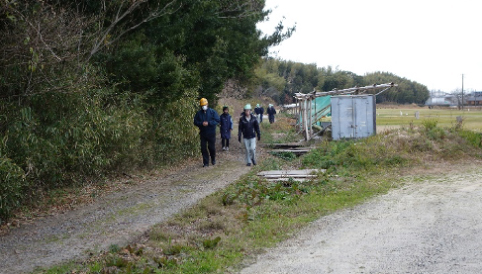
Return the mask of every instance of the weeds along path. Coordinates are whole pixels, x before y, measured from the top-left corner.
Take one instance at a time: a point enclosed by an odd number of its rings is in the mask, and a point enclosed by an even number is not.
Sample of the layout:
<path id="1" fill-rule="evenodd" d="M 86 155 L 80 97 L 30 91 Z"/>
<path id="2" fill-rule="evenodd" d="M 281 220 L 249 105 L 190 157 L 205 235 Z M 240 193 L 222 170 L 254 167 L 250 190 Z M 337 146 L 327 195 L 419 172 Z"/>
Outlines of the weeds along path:
<path id="1" fill-rule="evenodd" d="M 304 230 L 295 238 L 288 241 L 260 256 L 257 262 L 241 271 L 245 274 L 252 273 L 482 273 L 482 201 L 482 173 L 478 167 L 478 171 L 445 176 L 438 175 L 432 178 L 410 183 L 402 187 L 354 208 L 340 211 L 320 219 Z"/>
<path id="2" fill-rule="evenodd" d="M 230 152 L 223 152 L 217 139 L 217 165 L 202 169 L 202 159 L 199 154 L 199 162 L 194 166 L 190 166 L 166 177 L 135 185 L 124 191 L 103 197 L 93 204 L 87 205 L 61 215 L 51 216 L 13 230 L 7 235 L 0 236 L 0 273 L 20 273 L 29 272 L 39 267 L 44 268 L 70 260 L 84 258 L 91 252 L 106 249 L 113 244 L 124 245 L 140 236 L 151 226 L 162 221 L 185 208 L 194 204 L 200 199 L 228 185 L 251 169 L 245 166 L 244 153 L 236 138 L 232 138 Z"/>

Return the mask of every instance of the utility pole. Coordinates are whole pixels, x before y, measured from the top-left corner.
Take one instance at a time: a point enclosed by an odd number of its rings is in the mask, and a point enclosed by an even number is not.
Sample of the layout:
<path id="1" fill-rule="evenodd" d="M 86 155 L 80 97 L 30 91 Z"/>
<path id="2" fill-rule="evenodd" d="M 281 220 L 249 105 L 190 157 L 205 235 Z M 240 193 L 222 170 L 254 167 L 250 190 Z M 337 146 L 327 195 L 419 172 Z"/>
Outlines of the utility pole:
<path id="1" fill-rule="evenodd" d="M 462 74 L 462 97 L 461 108 L 463 111 L 464 107 L 464 74 Z"/>

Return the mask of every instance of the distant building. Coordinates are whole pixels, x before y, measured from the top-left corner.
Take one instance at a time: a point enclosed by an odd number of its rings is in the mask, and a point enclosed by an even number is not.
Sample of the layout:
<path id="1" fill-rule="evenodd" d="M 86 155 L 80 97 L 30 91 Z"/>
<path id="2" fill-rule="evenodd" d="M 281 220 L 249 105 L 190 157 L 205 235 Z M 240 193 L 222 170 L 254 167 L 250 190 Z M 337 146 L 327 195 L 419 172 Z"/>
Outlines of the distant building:
<path id="1" fill-rule="evenodd" d="M 434 106 L 439 106 L 454 107 L 458 105 L 458 102 L 456 96 L 454 95 L 442 93 L 436 93 L 438 94 L 433 94 L 429 97 L 425 103 L 425 105 L 431 108 L 436 107 Z"/>
<path id="2" fill-rule="evenodd" d="M 474 91 L 466 96 L 465 101 L 467 105 L 477 106 L 478 105 L 482 105 L 482 91 Z"/>

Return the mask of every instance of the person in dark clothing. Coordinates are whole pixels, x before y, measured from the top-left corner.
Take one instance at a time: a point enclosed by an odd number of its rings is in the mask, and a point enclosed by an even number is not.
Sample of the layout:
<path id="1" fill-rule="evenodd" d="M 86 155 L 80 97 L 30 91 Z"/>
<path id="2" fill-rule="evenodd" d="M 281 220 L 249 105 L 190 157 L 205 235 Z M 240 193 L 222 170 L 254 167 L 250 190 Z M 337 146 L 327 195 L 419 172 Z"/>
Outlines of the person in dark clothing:
<path id="1" fill-rule="evenodd" d="M 267 110 L 269 120 L 270 124 L 274 123 L 275 121 L 275 117 L 276 111 L 271 103 L 270 105 L 269 103 L 269 106 Z"/>
<path id="2" fill-rule="evenodd" d="M 241 142 L 241 136 L 243 136 L 246 150 L 246 158 L 247 166 L 251 166 L 251 164 L 256 165 L 256 153 L 255 155 L 256 147 L 256 134 L 259 142 L 261 136 L 259 126 L 258 120 L 251 113 L 251 105 L 247 104 L 244 109 L 245 111 L 245 115 L 241 117 L 239 121 L 238 132 L 238 141 Z"/>
<path id="3" fill-rule="evenodd" d="M 259 111 L 259 125 L 260 123 L 260 126 L 263 121 L 264 107 L 260 105 L 259 108 L 258 113 Z"/>
<path id="4" fill-rule="evenodd" d="M 258 103 L 254 109 L 254 113 L 256 117 L 258 120 L 259 123 L 260 121 L 260 117 L 259 119 L 260 113 L 260 106 Z"/>
<path id="5" fill-rule="evenodd" d="M 229 150 L 229 141 L 231 137 L 231 132 L 233 129 L 233 123 L 231 115 L 229 113 L 229 109 L 226 105 L 223 108 L 223 113 L 220 117 L 220 130 L 223 150 L 225 151 Z"/>
<path id="6" fill-rule="evenodd" d="M 254 111 L 255 111 L 255 113 L 259 123 L 261 124 L 263 119 L 263 115 L 265 110 L 264 109 L 260 104 L 257 104 L 257 105 Z"/>
<path id="7" fill-rule="evenodd" d="M 194 125 L 198 126 L 200 130 L 201 150 L 203 158 L 203 166 L 205 167 L 209 166 L 209 156 L 211 157 L 211 161 L 212 165 L 216 164 L 215 158 L 216 154 L 215 147 L 216 131 L 216 127 L 220 122 L 220 118 L 217 112 L 213 109 L 208 107 L 208 103 L 207 99 L 203 98 L 200 101 L 201 110 L 197 112 L 194 118 Z"/>
<path id="8" fill-rule="evenodd" d="M 264 111 L 265 111 L 263 107 L 264 106 L 260 106 L 259 111 L 259 123 L 261 124 L 263 120 Z"/>

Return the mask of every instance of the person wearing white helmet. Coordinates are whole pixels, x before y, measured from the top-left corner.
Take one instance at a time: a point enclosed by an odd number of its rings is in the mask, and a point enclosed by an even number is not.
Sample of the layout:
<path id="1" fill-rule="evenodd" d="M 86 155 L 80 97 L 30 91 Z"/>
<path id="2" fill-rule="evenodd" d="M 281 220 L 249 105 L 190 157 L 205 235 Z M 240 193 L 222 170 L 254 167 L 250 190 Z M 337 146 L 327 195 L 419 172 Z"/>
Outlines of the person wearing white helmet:
<path id="1" fill-rule="evenodd" d="M 264 109 L 260 104 L 259 104 L 258 103 L 255 109 L 255 113 L 257 117 L 259 123 L 261 124 L 263 119 Z"/>
<path id="2" fill-rule="evenodd" d="M 244 108 L 244 115 L 242 115 L 239 121 L 238 132 L 238 141 L 241 142 L 241 135 L 244 139 L 244 143 L 246 150 L 246 158 L 247 166 L 251 166 L 251 164 L 256 165 L 256 135 L 259 141 L 261 136 L 259 126 L 258 120 L 251 113 L 252 108 L 250 104 L 247 104 Z"/>

